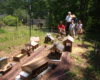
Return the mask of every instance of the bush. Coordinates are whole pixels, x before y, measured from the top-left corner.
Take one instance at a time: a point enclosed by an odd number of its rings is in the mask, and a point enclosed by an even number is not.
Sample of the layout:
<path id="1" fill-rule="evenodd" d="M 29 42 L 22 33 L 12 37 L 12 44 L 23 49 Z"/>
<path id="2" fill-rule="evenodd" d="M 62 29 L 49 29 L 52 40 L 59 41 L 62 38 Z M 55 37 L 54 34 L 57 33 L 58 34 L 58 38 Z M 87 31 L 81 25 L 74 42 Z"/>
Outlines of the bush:
<path id="1" fill-rule="evenodd" d="M 1 22 L 2 21 L 4 17 L 0 17 Z"/>
<path id="2" fill-rule="evenodd" d="M 20 20 L 18 23 L 18 18 L 17 18 L 13 16 L 9 15 L 7 16 L 3 19 L 3 20 L 6 25 L 11 26 L 16 26 L 16 22 L 17 24 L 17 25 L 21 26 L 22 24 L 22 22 Z"/>
<path id="3" fill-rule="evenodd" d="M 4 22 L 2 21 L 0 21 L 0 26 L 5 26 Z"/>
<path id="4" fill-rule="evenodd" d="M 9 15 L 7 16 L 3 19 L 3 20 L 6 25 L 11 26 L 15 26 L 16 24 L 16 17 Z"/>
<path id="5" fill-rule="evenodd" d="M 15 10 L 13 14 L 13 15 L 18 17 L 20 21 L 22 18 L 24 22 L 25 19 L 26 21 L 26 15 L 28 20 L 29 18 L 28 11 L 24 9 L 20 9 L 20 8 L 16 10 Z"/>
<path id="6" fill-rule="evenodd" d="M 18 24 L 18 26 L 21 26 L 22 25 L 22 21 L 19 21 Z"/>
<path id="7" fill-rule="evenodd" d="M 93 24 L 93 18 L 91 17 L 89 17 L 85 23 L 85 27 L 83 24 L 84 28 L 84 29 L 87 33 L 87 31 L 92 30 Z"/>

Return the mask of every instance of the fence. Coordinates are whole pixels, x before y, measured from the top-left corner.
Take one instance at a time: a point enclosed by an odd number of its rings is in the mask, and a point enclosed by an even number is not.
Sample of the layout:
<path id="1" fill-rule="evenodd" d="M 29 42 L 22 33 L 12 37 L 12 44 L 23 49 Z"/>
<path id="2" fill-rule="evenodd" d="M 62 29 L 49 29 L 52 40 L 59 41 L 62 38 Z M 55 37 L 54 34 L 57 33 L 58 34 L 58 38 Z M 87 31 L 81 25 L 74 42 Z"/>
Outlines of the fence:
<path id="1" fill-rule="evenodd" d="M 35 25 L 39 27 L 39 24 L 43 24 L 43 26 L 45 26 L 48 30 L 49 31 L 49 11 L 48 10 L 45 10 L 45 11 L 37 11 L 37 12 L 36 11 L 33 11 L 32 13 L 34 14 L 30 14 L 30 17 L 27 18 L 27 15 L 25 14 L 26 15 L 26 18 L 25 18 L 25 15 L 24 18 L 20 18 L 18 19 L 17 16 L 13 15 L 11 16 L 9 15 L 9 18 L 13 16 L 14 20 L 11 20 L 12 18 L 11 19 L 8 19 L 4 21 L 3 18 L 5 18 L 6 16 L 3 17 L 2 16 L 0 17 L 0 27 L 3 27 L 5 23 L 5 26 L 7 25 L 7 26 L 15 26 L 17 31 L 19 26 L 22 24 L 23 25 L 29 26 L 33 28 L 33 25 Z M 8 22 L 5 21 L 8 21 Z M 3 22 L 1 23 L 1 22 Z M 9 22 L 9 24 L 8 23 Z M 30 12 L 31 13 L 31 12 Z M 17 15 L 17 14 L 16 14 Z M 15 16 L 15 17 L 14 16 Z M 6 22 L 6 23 L 5 22 Z M 4 23 L 4 24 L 3 23 Z"/>
<path id="2" fill-rule="evenodd" d="M 99 56 L 100 50 L 98 46 L 97 47 L 97 43 L 96 40 L 92 40 L 88 38 L 86 38 L 84 35 L 83 37 L 82 44 L 83 46 L 86 39 L 87 39 L 93 42 L 95 44 L 94 47 L 94 53 L 96 53 L 85 62 L 81 64 L 83 64 L 87 63 L 89 61 L 93 58 L 96 57 L 97 61 L 95 63 L 95 69 L 96 71 L 98 66 L 97 65 L 99 62 Z M 64 74 L 57 76 L 59 77 L 51 77 L 48 79 L 47 80 L 51 79 L 52 78 L 52 80 L 54 80 L 63 76 L 64 76 L 70 72 L 69 70 L 68 72 L 65 72 Z M 71 71 L 73 71 L 72 69 Z M 80 66 L 80 65 L 79 64 L 79 66 Z M 58 74 L 59 74 L 59 73 L 58 72 Z M 56 73 L 56 75 L 57 75 L 57 74 Z M 54 74 L 54 76 L 55 76 L 55 75 Z M 81 80 L 81 79 L 80 78 L 80 80 Z"/>

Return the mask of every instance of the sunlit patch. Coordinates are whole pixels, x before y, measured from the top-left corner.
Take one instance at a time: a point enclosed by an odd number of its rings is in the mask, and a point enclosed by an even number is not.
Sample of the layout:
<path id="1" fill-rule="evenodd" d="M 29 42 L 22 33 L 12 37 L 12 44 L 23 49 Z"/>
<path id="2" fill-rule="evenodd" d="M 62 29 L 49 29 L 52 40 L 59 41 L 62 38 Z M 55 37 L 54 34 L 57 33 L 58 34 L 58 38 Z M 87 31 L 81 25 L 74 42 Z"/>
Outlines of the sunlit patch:
<path id="1" fill-rule="evenodd" d="M 80 53 L 84 53 L 85 51 L 86 50 L 80 47 L 72 47 L 72 52 L 73 54 Z"/>

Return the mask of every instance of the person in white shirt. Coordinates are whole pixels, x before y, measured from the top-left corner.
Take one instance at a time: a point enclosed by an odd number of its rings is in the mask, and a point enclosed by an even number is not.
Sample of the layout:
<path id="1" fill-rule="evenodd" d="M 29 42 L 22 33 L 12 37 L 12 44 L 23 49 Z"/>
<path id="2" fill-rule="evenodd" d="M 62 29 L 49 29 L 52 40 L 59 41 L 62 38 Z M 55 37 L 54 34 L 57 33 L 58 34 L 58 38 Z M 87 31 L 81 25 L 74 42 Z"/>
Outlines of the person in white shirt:
<path id="1" fill-rule="evenodd" d="M 68 35 L 69 31 L 69 26 L 71 23 L 72 17 L 71 12 L 68 12 L 68 16 L 67 14 L 65 21 L 66 19 L 66 25 L 65 23 L 66 31 L 66 37 Z"/>
<path id="2" fill-rule="evenodd" d="M 70 37 L 71 35 L 74 39 L 75 37 L 75 28 L 74 30 L 75 27 L 74 20 L 72 20 L 70 25 L 69 27 Z"/>

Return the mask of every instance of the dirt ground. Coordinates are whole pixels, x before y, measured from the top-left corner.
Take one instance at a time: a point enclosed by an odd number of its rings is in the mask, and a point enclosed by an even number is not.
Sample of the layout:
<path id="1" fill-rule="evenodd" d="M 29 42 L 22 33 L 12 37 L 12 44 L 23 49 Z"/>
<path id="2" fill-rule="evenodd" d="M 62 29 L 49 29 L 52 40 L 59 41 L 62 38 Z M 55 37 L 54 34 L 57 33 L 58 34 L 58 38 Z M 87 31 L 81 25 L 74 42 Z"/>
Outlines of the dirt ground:
<path id="1" fill-rule="evenodd" d="M 16 47 L 14 46 L 10 48 L 8 48 L 10 52 L 8 53 L 7 53 L 4 51 L 0 51 L 0 56 L 3 57 L 9 57 L 11 62 L 13 58 L 16 54 L 21 53 L 21 49 L 25 48 L 25 45 L 21 45 Z"/>
<path id="2" fill-rule="evenodd" d="M 69 55 L 71 54 L 75 55 L 81 58 L 83 63 L 84 61 L 85 63 L 86 59 L 82 57 L 82 54 L 86 52 L 87 51 L 89 50 L 81 45 L 83 44 L 75 44 L 77 45 L 73 44 L 72 51 L 73 52 L 67 55 L 65 52 L 62 59 L 62 60 L 54 71 L 52 70 L 48 73 L 42 77 L 41 78 L 40 80 L 51 80 L 56 77 L 60 76 L 62 74 L 64 74 L 67 68 L 68 67 L 71 71 L 73 68 L 73 66 L 79 66 L 80 65 L 81 68 L 86 68 L 87 64 L 80 64 L 82 65 L 78 64 L 77 61 L 78 60 L 74 58 Z M 22 49 L 26 46 L 22 45 L 19 47 L 13 47 L 13 48 L 9 54 L 4 54 L 4 52 L 2 51 L 0 52 L 0 56 L 9 57 L 10 57 L 10 61 L 12 61 L 13 57 L 14 56 L 19 53 L 20 53 L 21 49 Z M 46 56 L 51 52 L 48 50 L 52 45 L 53 44 L 48 44 L 45 46 L 47 46 L 46 50 L 42 52 L 42 53 L 35 57 L 35 58 L 38 57 Z M 57 78 L 53 80 L 61 80 L 59 79 L 64 80 L 68 79 L 67 78 L 66 76 L 61 76 L 63 77 L 60 77 L 60 79 Z M 19 64 L 18 61 L 16 64 L 20 65 Z M 56 73 L 59 73 L 57 76 Z M 44 46 L 43 44 L 42 46 Z M 79 45 L 81 46 L 78 46 Z M 67 59 L 66 57 L 67 56 Z"/>
<path id="3" fill-rule="evenodd" d="M 60 75 L 64 74 L 68 67 L 70 70 L 71 71 L 73 71 L 73 67 L 76 66 L 80 66 L 80 68 L 84 68 L 85 69 L 87 65 L 88 64 L 81 64 L 81 65 L 77 63 L 77 59 L 74 58 L 69 55 L 71 54 L 75 55 L 81 58 L 83 63 L 84 61 L 85 63 L 86 59 L 82 57 L 82 55 L 85 51 L 89 50 L 84 47 L 80 47 L 76 45 L 73 45 L 72 51 L 73 52 L 68 54 L 68 56 L 65 51 L 61 62 L 59 62 L 59 64 L 56 69 L 51 71 L 42 77 L 40 80 L 68 80 L 66 79 L 71 80 L 69 79 L 68 78 L 68 77 L 64 75 L 62 76 Z M 78 44 L 81 45 L 83 44 Z M 55 74 L 58 73 L 60 74 Z M 62 77 L 59 77 L 60 76 Z"/>

